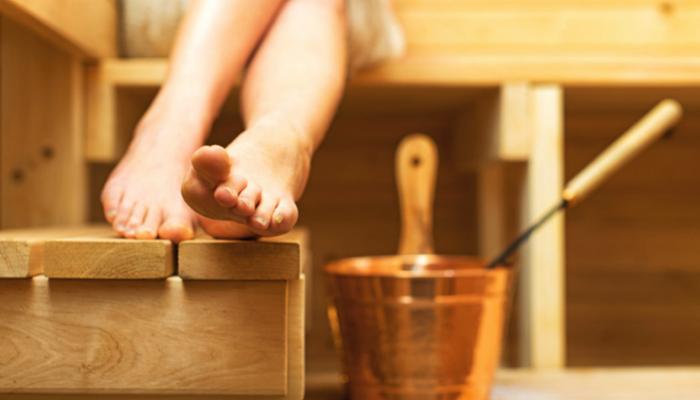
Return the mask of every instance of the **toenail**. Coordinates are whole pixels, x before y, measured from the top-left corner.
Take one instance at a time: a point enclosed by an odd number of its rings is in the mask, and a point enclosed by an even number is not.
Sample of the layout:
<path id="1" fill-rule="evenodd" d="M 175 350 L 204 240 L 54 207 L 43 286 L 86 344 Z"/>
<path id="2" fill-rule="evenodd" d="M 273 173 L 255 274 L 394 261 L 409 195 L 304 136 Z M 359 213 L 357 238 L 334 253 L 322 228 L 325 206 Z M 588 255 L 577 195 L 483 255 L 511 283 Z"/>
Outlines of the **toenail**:
<path id="1" fill-rule="evenodd" d="M 131 235 L 135 234 L 135 230 L 132 228 L 128 228 L 125 233 L 128 235 Z"/>
<path id="2" fill-rule="evenodd" d="M 284 218 L 282 214 L 280 213 L 278 213 L 273 216 L 275 224 L 280 224 L 283 220 Z"/>
<path id="3" fill-rule="evenodd" d="M 267 219 L 261 216 L 258 216 L 254 218 L 255 221 L 262 226 L 266 226 L 267 224 Z"/>
<path id="4" fill-rule="evenodd" d="M 247 208 L 251 207 L 250 204 L 250 200 L 244 197 L 240 197 L 238 201 L 241 206 L 243 206 Z"/>
<path id="5" fill-rule="evenodd" d="M 126 228 L 127 227 L 123 224 L 119 224 L 115 226 L 118 231 L 124 231 Z"/>
<path id="6" fill-rule="evenodd" d="M 115 215 L 116 217 L 117 211 L 114 209 L 112 209 L 107 211 L 106 216 L 109 218 L 113 218 Z"/>
<path id="7" fill-rule="evenodd" d="M 232 189 L 228 187 L 225 187 L 224 189 L 229 195 L 231 199 L 233 199 L 237 196 L 236 195 Z"/>
<path id="8" fill-rule="evenodd" d="M 154 231 L 152 229 L 144 227 L 141 228 L 136 232 L 141 235 L 145 235 L 152 236 L 154 235 Z"/>

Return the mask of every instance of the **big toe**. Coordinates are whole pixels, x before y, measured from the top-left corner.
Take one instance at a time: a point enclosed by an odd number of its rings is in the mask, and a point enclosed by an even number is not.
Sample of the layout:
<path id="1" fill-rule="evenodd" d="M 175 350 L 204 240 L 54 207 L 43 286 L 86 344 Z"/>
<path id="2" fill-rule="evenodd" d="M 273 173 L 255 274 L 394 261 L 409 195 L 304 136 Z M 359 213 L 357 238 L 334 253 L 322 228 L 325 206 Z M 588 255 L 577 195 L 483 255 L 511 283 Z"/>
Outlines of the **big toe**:
<path id="1" fill-rule="evenodd" d="M 228 154 L 224 148 L 217 145 L 211 146 L 203 146 L 196 151 L 192 157 L 192 165 L 198 177 L 212 187 L 227 179 L 231 168 L 231 160 Z"/>

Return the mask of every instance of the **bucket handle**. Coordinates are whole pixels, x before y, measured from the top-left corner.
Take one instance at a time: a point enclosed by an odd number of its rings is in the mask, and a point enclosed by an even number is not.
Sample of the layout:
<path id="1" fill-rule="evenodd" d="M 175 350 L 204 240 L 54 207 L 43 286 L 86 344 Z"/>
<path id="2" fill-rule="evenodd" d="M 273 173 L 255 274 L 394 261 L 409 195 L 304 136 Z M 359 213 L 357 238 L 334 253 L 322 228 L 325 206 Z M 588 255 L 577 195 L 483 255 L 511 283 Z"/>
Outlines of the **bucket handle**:
<path id="1" fill-rule="evenodd" d="M 400 143 L 397 150 L 395 160 L 396 175 L 401 213 L 401 230 L 398 254 L 430 254 L 434 252 L 433 241 L 433 207 L 438 158 L 436 146 L 433 140 L 429 136 L 419 133 L 415 133 L 405 137 Z"/>

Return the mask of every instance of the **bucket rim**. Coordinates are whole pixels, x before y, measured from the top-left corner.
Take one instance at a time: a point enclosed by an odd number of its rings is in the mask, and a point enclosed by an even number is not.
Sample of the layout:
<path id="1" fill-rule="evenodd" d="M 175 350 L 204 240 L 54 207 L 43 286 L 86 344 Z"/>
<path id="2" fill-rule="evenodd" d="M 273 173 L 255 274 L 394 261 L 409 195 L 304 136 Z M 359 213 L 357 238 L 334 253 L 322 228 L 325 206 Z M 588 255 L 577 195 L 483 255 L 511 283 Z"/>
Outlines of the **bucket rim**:
<path id="1" fill-rule="evenodd" d="M 501 265 L 491 269 L 486 269 L 486 262 L 479 257 L 455 255 L 411 254 L 409 255 L 390 255 L 366 256 L 345 258 L 330 262 L 324 266 L 324 271 L 328 274 L 334 276 L 363 277 L 423 278 L 481 277 L 508 273 L 511 269 L 506 265 Z"/>

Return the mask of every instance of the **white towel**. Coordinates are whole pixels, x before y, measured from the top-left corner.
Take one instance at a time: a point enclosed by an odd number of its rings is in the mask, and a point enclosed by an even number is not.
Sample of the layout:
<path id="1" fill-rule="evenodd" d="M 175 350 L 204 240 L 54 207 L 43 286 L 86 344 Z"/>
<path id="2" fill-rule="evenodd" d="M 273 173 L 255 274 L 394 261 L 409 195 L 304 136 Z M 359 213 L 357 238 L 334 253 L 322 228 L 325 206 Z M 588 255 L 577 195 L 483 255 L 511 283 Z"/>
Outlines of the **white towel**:
<path id="1" fill-rule="evenodd" d="M 122 57 L 167 57 L 170 52 L 179 22 L 187 6 L 188 0 L 120 0 L 120 30 Z M 392 9 L 390 0 L 346 0 L 347 9 L 350 67 L 352 71 L 401 55 L 405 46 L 404 36 Z"/>

